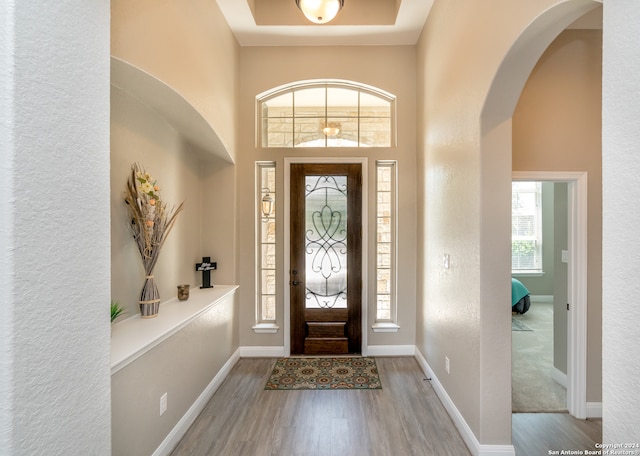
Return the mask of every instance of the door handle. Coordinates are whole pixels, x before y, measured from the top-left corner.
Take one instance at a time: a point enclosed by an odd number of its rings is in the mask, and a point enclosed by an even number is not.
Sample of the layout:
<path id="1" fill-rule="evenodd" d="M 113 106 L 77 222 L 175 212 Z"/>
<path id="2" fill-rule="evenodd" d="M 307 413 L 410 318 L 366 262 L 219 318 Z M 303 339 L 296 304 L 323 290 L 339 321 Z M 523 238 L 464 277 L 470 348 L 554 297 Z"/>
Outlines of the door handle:
<path id="1" fill-rule="evenodd" d="M 294 280 L 293 280 L 288 283 L 291 285 L 296 286 L 300 284 L 301 282 Z"/>

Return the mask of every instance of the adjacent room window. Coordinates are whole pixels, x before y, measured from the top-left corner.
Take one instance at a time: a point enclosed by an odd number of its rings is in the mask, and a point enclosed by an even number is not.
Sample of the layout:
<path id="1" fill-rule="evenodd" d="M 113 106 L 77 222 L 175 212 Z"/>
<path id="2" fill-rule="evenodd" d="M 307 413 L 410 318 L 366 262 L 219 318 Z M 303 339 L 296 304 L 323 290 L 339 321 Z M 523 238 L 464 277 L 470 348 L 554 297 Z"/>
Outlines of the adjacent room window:
<path id="1" fill-rule="evenodd" d="M 257 103 L 259 134 L 257 143 L 261 146 L 267 148 L 332 147 L 390 147 L 395 145 L 394 121 L 395 117 L 395 96 L 375 88 L 348 81 L 303 81 L 276 89 L 257 96 Z"/>
<path id="2" fill-rule="evenodd" d="M 397 200 L 397 188 L 396 161 L 376 161 L 376 323 L 373 330 L 397 330 L 396 319 L 396 260 L 397 221 L 396 212 Z"/>
<path id="3" fill-rule="evenodd" d="M 512 273 L 542 273 L 542 182 L 512 182 Z"/>
<path id="4" fill-rule="evenodd" d="M 253 329 L 257 332 L 277 332 L 276 319 L 276 289 L 276 208 L 275 204 L 276 192 L 276 169 L 275 162 L 257 162 L 256 167 L 256 242 L 257 249 L 256 254 L 256 324 Z"/>

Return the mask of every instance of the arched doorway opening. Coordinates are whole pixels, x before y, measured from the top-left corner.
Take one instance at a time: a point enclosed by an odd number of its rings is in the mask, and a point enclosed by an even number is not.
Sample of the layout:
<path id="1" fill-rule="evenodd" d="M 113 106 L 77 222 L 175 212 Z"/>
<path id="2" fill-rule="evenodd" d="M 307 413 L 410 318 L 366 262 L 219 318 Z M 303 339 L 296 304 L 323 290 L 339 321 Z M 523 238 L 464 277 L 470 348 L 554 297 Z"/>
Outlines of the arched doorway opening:
<path id="1" fill-rule="evenodd" d="M 509 249 L 506 240 L 510 238 L 510 207 L 512 160 L 512 116 L 523 88 L 533 68 L 546 48 L 569 24 L 602 3 L 594 0 L 575 0 L 560 3 L 546 11 L 530 24 L 515 42 L 501 64 L 486 98 L 481 117 L 482 179 L 482 205 L 483 209 L 481 243 L 483 249 L 495 251 L 498 257 L 492 260 L 492 267 L 483 274 L 483 300 L 489 300 L 492 293 L 509 283 L 505 276 L 510 269 Z M 586 389 L 586 271 L 576 270 L 572 280 L 573 294 L 573 306 L 568 325 L 568 355 L 570 359 L 568 366 L 568 411 L 576 418 L 587 418 Z M 577 244 L 574 254 L 583 255 L 586 263 L 586 249 L 581 251 Z"/>

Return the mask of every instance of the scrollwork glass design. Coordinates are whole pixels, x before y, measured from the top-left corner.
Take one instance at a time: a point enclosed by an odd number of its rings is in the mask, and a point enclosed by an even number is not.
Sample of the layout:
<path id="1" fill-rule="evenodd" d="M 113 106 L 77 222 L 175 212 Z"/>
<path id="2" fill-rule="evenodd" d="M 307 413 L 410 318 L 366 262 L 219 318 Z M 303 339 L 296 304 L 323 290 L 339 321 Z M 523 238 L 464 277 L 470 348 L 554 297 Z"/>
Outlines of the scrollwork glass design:
<path id="1" fill-rule="evenodd" d="M 305 176 L 305 234 L 306 308 L 347 308 L 347 176 Z"/>

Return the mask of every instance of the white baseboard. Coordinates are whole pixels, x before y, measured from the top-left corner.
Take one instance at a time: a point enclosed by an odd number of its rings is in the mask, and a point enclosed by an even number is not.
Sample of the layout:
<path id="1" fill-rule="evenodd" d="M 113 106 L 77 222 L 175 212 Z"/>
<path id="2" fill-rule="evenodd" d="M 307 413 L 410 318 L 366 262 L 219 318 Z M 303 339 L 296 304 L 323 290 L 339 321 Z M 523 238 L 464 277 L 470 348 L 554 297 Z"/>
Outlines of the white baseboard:
<path id="1" fill-rule="evenodd" d="M 480 444 L 479 447 L 478 456 L 515 456 L 515 449 L 513 445 L 486 445 Z"/>
<path id="2" fill-rule="evenodd" d="M 416 346 L 415 351 L 415 357 L 425 374 L 431 379 L 431 383 L 437 395 L 447 411 L 470 451 L 475 456 L 515 456 L 515 448 L 511 445 L 488 445 L 480 444 L 476 437 L 453 402 L 418 348 Z"/>
<path id="3" fill-rule="evenodd" d="M 587 418 L 602 418 L 602 402 L 587 402 L 587 412 L 586 414 Z"/>
<path id="4" fill-rule="evenodd" d="M 240 352 L 240 358 L 281 358 L 285 355 L 283 346 L 265 346 L 261 347 L 255 346 L 245 346 L 239 348 Z"/>
<path id="5" fill-rule="evenodd" d="M 190 427 L 228 375 L 231 370 L 240 358 L 240 349 L 238 349 L 232 355 L 188 410 L 162 442 L 158 448 L 154 451 L 153 456 L 168 456 L 173 450 L 184 436 Z"/>
<path id="6" fill-rule="evenodd" d="M 564 373 L 558 369 L 552 366 L 550 373 L 552 380 L 553 380 L 557 383 L 565 388 L 567 388 L 567 374 Z"/>
<path id="7" fill-rule="evenodd" d="M 442 385 L 437 378 L 422 354 L 416 346 L 402 345 L 404 346 L 368 346 L 367 356 L 414 356 L 420 365 L 424 373 L 431 379 L 431 383 L 437 395 L 440 399 L 466 444 L 474 456 L 515 456 L 515 448 L 511 445 L 488 445 L 480 444 Z M 244 346 L 236 350 L 214 378 L 154 452 L 152 456 L 168 456 L 179 442 L 225 379 L 233 367 L 241 357 L 284 357 L 284 347 L 273 346 L 259 347 L 252 347 Z M 602 403 L 587 403 L 587 416 L 591 418 L 602 418 Z"/>
<path id="8" fill-rule="evenodd" d="M 363 356 L 414 356 L 416 347 L 413 345 L 376 345 L 374 346 L 368 346 L 363 352 Z M 244 346 L 239 348 L 241 358 L 256 357 L 256 358 L 269 357 L 285 357 L 285 348 L 282 346 Z"/>
<path id="9" fill-rule="evenodd" d="M 285 356 L 285 346 L 243 346 L 239 348 L 241 358 L 247 358 L 251 357 L 258 358 L 272 357 L 274 358 L 281 357 Z"/>
<path id="10" fill-rule="evenodd" d="M 533 304 L 535 302 L 544 303 L 553 303 L 554 301 L 554 296 L 552 295 L 530 295 L 530 300 Z"/>
<path id="11" fill-rule="evenodd" d="M 371 356 L 415 356 L 416 349 L 415 345 L 376 345 L 372 346 L 368 346 L 365 353 L 362 355 Z"/>

